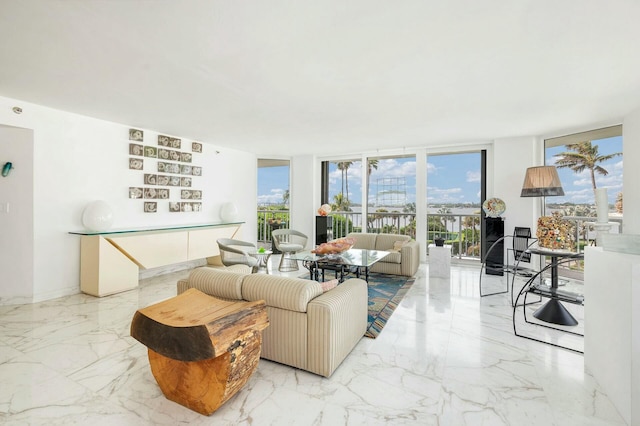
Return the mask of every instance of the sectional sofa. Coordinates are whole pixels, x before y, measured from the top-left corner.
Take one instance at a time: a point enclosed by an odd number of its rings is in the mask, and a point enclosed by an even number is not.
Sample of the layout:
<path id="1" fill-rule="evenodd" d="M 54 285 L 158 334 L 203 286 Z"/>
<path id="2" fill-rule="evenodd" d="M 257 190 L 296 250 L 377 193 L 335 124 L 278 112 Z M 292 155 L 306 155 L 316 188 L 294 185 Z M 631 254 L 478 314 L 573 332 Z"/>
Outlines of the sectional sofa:
<path id="1" fill-rule="evenodd" d="M 355 278 L 346 280 L 335 288 L 324 292 L 320 283 L 306 279 L 260 274 L 250 274 L 250 269 L 241 264 L 228 268 L 215 268 L 205 267 L 194 269 L 186 279 L 177 282 L 178 295 L 192 287 L 210 295 L 227 300 L 265 301 L 270 324 L 263 332 L 261 357 L 270 360 L 305 370 L 328 378 L 347 356 L 364 335 L 367 325 L 368 294 L 366 281 Z"/>

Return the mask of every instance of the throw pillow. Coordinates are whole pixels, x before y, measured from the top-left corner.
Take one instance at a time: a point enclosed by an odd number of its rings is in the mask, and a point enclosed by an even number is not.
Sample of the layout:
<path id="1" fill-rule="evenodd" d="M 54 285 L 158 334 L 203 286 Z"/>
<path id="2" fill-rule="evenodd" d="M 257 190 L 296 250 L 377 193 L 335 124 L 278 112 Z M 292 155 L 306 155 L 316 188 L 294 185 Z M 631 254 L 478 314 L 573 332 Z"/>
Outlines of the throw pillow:
<path id="1" fill-rule="evenodd" d="M 396 252 L 401 250 L 409 241 L 395 241 L 393 247 L 390 251 L 394 251 Z"/>
<path id="2" fill-rule="evenodd" d="M 324 292 L 326 292 L 336 287 L 339 281 L 338 279 L 334 279 L 329 281 L 323 282 L 321 284 L 323 291 Z"/>

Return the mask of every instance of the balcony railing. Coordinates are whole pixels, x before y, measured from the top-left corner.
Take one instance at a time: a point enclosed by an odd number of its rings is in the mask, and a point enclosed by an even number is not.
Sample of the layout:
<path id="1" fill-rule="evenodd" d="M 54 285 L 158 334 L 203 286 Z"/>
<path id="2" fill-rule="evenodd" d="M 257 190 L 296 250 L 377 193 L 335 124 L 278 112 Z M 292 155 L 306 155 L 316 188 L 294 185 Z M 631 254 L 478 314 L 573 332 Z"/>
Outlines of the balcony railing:
<path id="1" fill-rule="evenodd" d="M 257 231 L 258 232 L 257 239 L 258 243 L 270 243 L 272 240 L 271 234 L 274 229 L 289 229 L 289 222 L 290 214 L 288 210 L 257 210 L 257 217 L 258 222 Z"/>
<path id="2" fill-rule="evenodd" d="M 452 253 L 459 258 L 480 260 L 480 214 L 427 214 L 428 234 L 427 245 L 439 236 L 445 239 L 446 243 L 452 245 Z M 375 233 L 393 233 L 405 235 L 415 238 L 416 234 L 416 228 L 415 213 L 395 212 L 370 212 L 367 217 L 367 231 Z M 265 244 L 271 241 L 271 232 L 275 227 L 284 228 L 289 228 L 289 210 L 258 210 L 258 241 Z M 363 232 L 363 214 L 358 212 L 335 211 L 331 213 L 333 220 L 333 238 L 343 237 L 352 232 Z M 273 221 L 281 220 L 280 225 L 274 225 Z"/>

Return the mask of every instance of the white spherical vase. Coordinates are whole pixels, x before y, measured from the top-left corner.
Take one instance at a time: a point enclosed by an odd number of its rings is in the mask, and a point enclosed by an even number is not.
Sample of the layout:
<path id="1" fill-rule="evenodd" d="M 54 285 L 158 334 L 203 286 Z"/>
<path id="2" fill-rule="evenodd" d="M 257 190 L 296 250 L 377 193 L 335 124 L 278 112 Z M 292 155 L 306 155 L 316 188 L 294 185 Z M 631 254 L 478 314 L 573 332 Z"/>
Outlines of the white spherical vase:
<path id="1" fill-rule="evenodd" d="M 110 206 L 104 201 L 100 200 L 96 200 L 88 204 L 83 211 L 82 220 L 84 227 L 88 230 L 96 232 L 101 232 L 110 229 L 113 222 L 114 215 Z"/>
<path id="2" fill-rule="evenodd" d="M 235 204 L 231 202 L 227 202 L 229 203 L 224 203 L 221 207 L 220 212 L 220 216 L 223 222 L 234 222 L 238 220 L 239 215 L 238 210 Z"/>

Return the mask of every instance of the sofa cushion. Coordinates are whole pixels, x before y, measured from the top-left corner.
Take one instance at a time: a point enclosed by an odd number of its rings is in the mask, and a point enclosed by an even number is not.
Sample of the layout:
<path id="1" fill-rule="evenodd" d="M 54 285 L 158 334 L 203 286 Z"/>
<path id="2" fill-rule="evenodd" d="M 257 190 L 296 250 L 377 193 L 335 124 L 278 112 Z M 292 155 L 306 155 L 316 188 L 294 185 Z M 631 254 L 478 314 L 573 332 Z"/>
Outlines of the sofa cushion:
<path id="1" fill-rule="evenodd" d="M 299 278 L 295 278 L 262 274 L 253 274 L 245 276 L 242 285 L 242 299 L 249 301 L 253 301 L 264 300 L 268 306 L 277 307 L 283 309 L 300 312 L 306 312 L 308 302 L 323 293 L 322 287 L 319 282 Z"/>
<path id="2" fill-rule="evenodd" d="M 376 242 L 376 238 L 377 234 L 373 233 L 351 233 L 347 235 L 347 237 L 355 239 L 355 242 L 352 248 L 357 249 L 366 249 L 371 250 L 375 249 Z"/>
<path id="3" fill-rule="evenodd" d="M 400 264 L 402 260 L 402 257 L 400 252 L 394 251 L 396 252 L 392 251 L 387 255 L 379 261 L 381 262 L 392 263 Z"/>
<path id="4" fill-rule="evenodd" d="M 224 268 L 219 268 L 201 267 L 193 270 L 190 274 L 188 280 L 188 284 L 189 288 L 195 288 L 207 294 L 217 297 L 221 297 L 227 299 L 242 300 L 242 284 L 244 277 L 248 275 L 245 273 L 229 271 Z"/>

